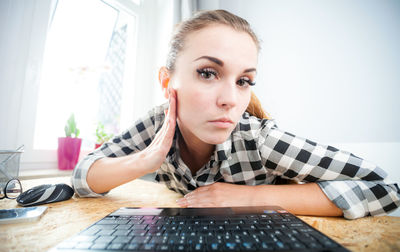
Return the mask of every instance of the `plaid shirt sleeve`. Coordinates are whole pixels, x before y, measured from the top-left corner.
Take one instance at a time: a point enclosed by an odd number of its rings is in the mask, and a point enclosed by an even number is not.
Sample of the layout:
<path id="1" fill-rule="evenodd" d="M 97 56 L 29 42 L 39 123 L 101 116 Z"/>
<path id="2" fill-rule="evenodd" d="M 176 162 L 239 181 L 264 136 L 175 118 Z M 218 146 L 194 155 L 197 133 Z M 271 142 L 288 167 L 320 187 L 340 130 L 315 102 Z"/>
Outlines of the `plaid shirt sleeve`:
<path id="1" fill-rule="evenodd" d="M 350 153 L 345 151 L 339 150 L 331 146 L 325 146 L 278 129 L 273 120 L 264 120 L 261 128 L 258 142 L 263 164 L 276 175 L 300 182 L 316 182 L 329 199 L 338 207 L 343 211 L 345 219 L 353 219 L 371 215 L 381 215 L 386 214 L 400 206 L 400 191 L 397 184 L 389 182 L 386 172 L 377 166 Z"/>
<path id="2" fill-rule="evenodd" d="M 168 103 L 157 107 L 152 110 L 144 117 L 136 121 L 133 126 L 128 129 L 101 146 L 101 147 L 92 152 L 78 163 L 75 168 L 71 179 L 71 183 L 76 193 L 81 197 L 98 197 L 103 196 L 107 193 L 99 194 L 92 191 L 88 185 L 86 179 L 89 168 L 96 160 L 106 157 L 117 157 L 129 155 L 129 154 L 138 152 L 146 148 L 150 144 L 156 133 L 161 128 L 164 117 L 164 110 L 168 107 Z"/>

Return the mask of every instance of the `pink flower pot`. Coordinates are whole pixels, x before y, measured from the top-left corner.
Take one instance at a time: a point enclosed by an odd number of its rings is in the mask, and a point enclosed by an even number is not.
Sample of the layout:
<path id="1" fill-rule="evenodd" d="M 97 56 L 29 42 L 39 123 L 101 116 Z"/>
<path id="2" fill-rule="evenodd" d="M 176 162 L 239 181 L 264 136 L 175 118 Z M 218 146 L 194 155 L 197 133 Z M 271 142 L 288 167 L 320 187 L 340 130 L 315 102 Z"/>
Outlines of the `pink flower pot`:
<path id="1" fill-rule="evenodd" d="M 61 170 L 73 170 L 76 165 L 77 164 L 80 152 L 82 139 L 80 138 L 63 137 L 59 137 L 58 140 L 58 168 Z"/>

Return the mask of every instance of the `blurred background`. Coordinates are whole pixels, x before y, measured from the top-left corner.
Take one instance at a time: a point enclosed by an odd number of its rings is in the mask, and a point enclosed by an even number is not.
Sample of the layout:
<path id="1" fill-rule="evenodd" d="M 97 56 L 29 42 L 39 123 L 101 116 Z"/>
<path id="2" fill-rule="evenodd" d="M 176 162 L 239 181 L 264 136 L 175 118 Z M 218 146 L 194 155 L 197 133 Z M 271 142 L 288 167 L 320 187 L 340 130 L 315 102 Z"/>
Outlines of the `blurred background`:
<path id="1" fill-rule="evenodd" d="M 258 68 L 257 84 L 254 88 L 266 111 L 275 118 L 278 126 L 288 132 L 349 151 L 377 164 L 389 173 L 391 179 L 400 183 L 399 157 L 400 153 L 400 68 L 400 0 L 217 0 L 50 0 L 1 0 L 0 5 L 0 149 L 15 149 L 23 143 L 26 147 L 21 162 L 21 171 L 33 171 L 49 173 L 57 169 L 57 138 L 64 136 L 64 124 L 73 112 L 83 140 L 82 155 L 92 150 L 96 141 L 96 129 L 100 122 L 108 134 L 118 134 L 154 106 L 164 102 L 157 79 L 157 71 L 165 62 L 170 35 L 175 24 L 201 9 L 224 9 L 247 19 L 262 42 Z"/>

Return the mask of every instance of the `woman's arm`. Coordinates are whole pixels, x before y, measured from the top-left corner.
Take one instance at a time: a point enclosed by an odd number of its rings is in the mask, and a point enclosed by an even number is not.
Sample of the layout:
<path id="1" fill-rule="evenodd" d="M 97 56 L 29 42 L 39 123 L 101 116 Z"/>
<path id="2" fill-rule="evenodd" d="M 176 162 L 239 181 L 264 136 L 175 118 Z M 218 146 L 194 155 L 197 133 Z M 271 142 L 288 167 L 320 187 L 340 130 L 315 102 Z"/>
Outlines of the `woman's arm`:
<path id="1" fill-rule="evenodd" d="M 161 165 L 171 147 L 175 131 L 176 119 L 176 92 L 171 89 L 169 108 L 168 112 L 159 131 L 154 133 L 156 124 L 154 125 L 156 115 L 139 121 L 134 127 L 126 131 L 120 136 L 114 138 L 112 142 L 106 144 L 102 147 L 89 155 L 76 166 L 72 179 L 72 183 L 76 193 L 80 196 L 86 197 L 95 196 L 99 196 L 120 185 L 157 170 Z"/>
<path id="2" fill-rule="evenodd" d="M 260 141 L 258 147 L 264 167 L 274 175 L 287 179 L 306 182 L 306 184 L 284 185 L 268 185 L 248 186 L 219 183 L 197 189 L 178 202 L 184 206 L 200 206 L 223 205 L 227 206 L 242 205 L 279 205 L 296 214 L 328 216 L 335 216 L 342 215 L 346 218 L 353 219 L 369 215 L 381 215 L 394 210 L 400 205 L 400 191 L 398 185 L 387 180 L 387 174 L 380 168 L 348 152 L 342 151 L 330 146 L 325 146 L 280 130 L 271 121 L 267 122 L 259 135 Z"/>
<path id="3" fill-rule="evenodd" d="M 400 206 L 400 190 L 396 183 L 389 181 L 387 173 L 377 166 L 350 153 L 330 146 L 319 144 L 278 129 L 272 122 L 266 121 L 260 132 L 258 147 L 264 166 L 273 174 L 288 179 L 310 183 L 316 182 L 328 199 L 342 210 L 345 218 L 352 219 L 370 215 L 381 215 L 390 212 Z"/>
<path id="4" fill-rule="evenodd" d="M 146 151 L 140 152 L 126 156 L 113 158 L 106 157 L 98 160 L 91 165 L 86 178 L 87 184 L 94 193 L 101 194 L 105 193 L 118 186 L 155 171 L 160 165 L 156 160 L 163 156 L 163 154 L 157 155 L 155 152 L 153 156 Z"/>
<path id="5" fill-rule="evenodd" d="M 342 216 L 343 212 L 334 204 L 329 200 L 316 183 L 302 184 L 278 185 L 260 185 L 256 186 L 238 185 L 223 183 L 215 183 L 211 185 L 200 187 L 177 201 L 178 204 L 183 207 L 202 207 L 237 206 L 262 206 L 273 205 L 280 206 L 294 214 L 303 215 L 326 216 Z"/>
<path id="6" fill-rule="evenodd" d="M 275 185 L 264 185 L 256 186 L 255 196 L 255 201 L 256 205 L 267 205 L 274 204 L 282 207 L 292 213 L 300 215 L 327 216 L 342 216 L 343 214 L 342 210 L 338 208 L 335 204 L 333 204 L 316 183 L 309 183 L 305 184 Z"/>

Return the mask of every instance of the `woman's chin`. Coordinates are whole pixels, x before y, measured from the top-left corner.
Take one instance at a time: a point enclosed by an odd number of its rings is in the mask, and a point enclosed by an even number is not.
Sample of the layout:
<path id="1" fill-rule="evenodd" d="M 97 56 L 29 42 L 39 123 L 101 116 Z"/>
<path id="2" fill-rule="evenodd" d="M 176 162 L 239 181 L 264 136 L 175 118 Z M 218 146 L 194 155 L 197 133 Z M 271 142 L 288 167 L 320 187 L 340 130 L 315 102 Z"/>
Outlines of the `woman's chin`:
<path id="1" fill-rule="evenodd" d="M 214 134 L 210 133 L 210 134 L 202 138 L 202 140 L 206 143 L 215 145 L 224 143 L 230 135 L 231 134 L 224 134 L 218 133 L 220 134 Z"/>

